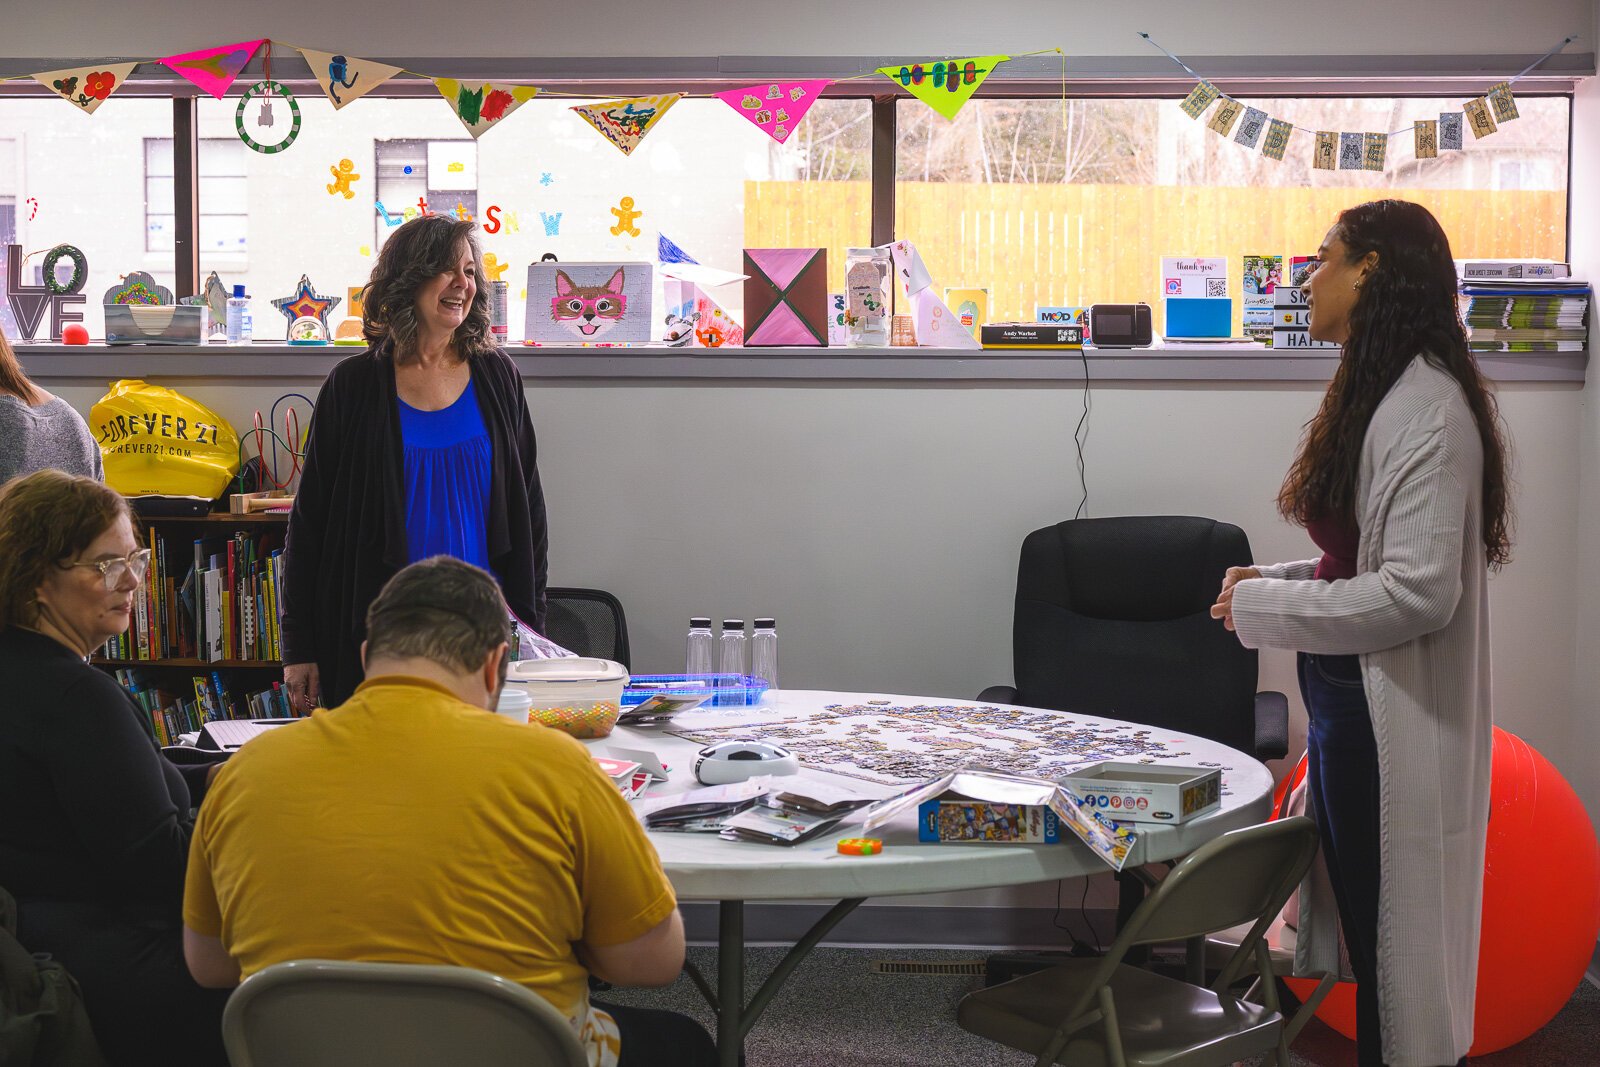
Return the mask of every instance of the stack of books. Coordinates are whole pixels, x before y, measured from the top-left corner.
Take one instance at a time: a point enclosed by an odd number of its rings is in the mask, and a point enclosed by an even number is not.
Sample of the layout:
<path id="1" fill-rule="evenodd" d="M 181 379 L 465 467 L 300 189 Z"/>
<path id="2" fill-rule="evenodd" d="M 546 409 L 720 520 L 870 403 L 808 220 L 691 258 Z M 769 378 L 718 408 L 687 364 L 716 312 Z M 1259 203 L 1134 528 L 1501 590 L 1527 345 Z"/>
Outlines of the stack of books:
<path id="1" fill-rule="evenodd" d="M 1461 312 L 1467 329 L 1470 350 L 1477 352 L 1536 353 L 1583 351 L 1586 347 L 1590 285 L 1571 278 L 1566 264 L 1531 261 L 1495 261 L 1459 263 Z"/>
<path id="2" fill-rule="evenodd" d="M 226 685 L 219 671 L 208 676 L 195 675 L 188 681 L 192 693 L 175 694 L 147 679 L 137 671 L 120 669 L 115 672 L 117 679 L 130 693 L 143 712 L 158 742 L 163 745 L 178 745 L 182 734 L 197 732 L 205 723 L 223 720 L 285 718 L 293 716 L 287 693 L 277 681 L 255 693 Z"/>

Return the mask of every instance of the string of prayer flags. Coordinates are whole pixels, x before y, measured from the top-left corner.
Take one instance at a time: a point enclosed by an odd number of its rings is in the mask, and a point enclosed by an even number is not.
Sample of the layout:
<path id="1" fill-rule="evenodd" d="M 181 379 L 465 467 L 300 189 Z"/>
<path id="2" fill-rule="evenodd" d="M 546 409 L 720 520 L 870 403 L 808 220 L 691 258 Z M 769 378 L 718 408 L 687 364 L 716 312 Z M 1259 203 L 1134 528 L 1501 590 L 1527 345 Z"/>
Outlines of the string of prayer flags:
<path id="1" fill-rule="evenodd" d="M 1287 121 L 1274 118 L 1269 120 L 1266 139 L 1261 152 L 1269 158 L 1278 161 L 1282 161 L 1289 141 L 1294 131 L 1293 125 Z"/>
<path id="2" fill-rule="evenodd" d="M 465 82 L 448 78 L 437 78 L 434 82 L 441 95 L 452 107 L 459 119 L 475 140 L 526 102 L 534 98 L 539 92 L 538 87 L 487 82 Z"/>
<path id="3" fill-rule="evenodd" d="M 877 72 L 900 85 L 948 120 L 953 120 L 962 107 L 995 69 L 1010 58 L 1004 54 L 933 62 L 929 64 L 911 63 L 877 68 Z"/>
<path id="4" fill-rule="evenodd" d="M 1381 132 L 1366 132 L 1364 136 L 1364 146 L 1363 169 L 1371 171 L 1383 172 L 1385 166 L 1387 145 L 1389 134 Z"/>
<path id="5" fill-rule="evenodd" d="M 1317 131 L 1313 159 L 1313 169 L 1332 170 L 1336 169 L 1337 145 L 1339 138 L 1335 132 L 1325 131 Z"/>
<path id="6" fill-rule="evenodd" d="M 1463 150 L 1463 131 L 1464 117 L 1461 111 L 1451 113 L 1440 113 L 1438 121 L 1438 149 L 1443 150 Z"/>
<path id="7" fill-rule="evenodd" d="M 1191 91 L 1180 106 L 1184 113 L 1193 119 L 1198 120 L 1210 106 L 1220 95 L 1220 90 L 1207 81 L 1201 81 Z"/>
<path id="8" fill-rule="evenodd" d="M 34 74 L 33 78 L 88 114 L 92 114 L 127 78 L 137 64 L 136 62 L 123 63 L 65 69 Z"/>
<path id="9" fill-rule="evenodd" d="M 1254 108 L 1246 108 L 1237 132 L 1234 137 L 1235 142 L 1250 148 L 1255 148 L 1267 121 L 1267 116 L 1264 111 Z"/>
<path id="10" fill-rule="evenodd" d="M 1208 124 L 1208 128 L 1225 137 L 1231 133 L 1233 125 L 1244 110 L 1244 105 L 1230 98 L 1223 98 L 1217 106 L 1212 118 Z"/>
<path id="11" fill-rule="evenodd" d="M 784 143 L 825 88 L 833 82 L 830 78 L 798 81 L 781 81 L 718 92 L 715 95 L 779 143 Z"/>
<path id="12" fill-rule="evenodd" d="M 1340 133 L 1339 138 L 1337 166 L 1339 170 L 1358 170 L 1363 169 L 1364 148 L 1364 139 L 1362 133 Z"/>
<path id="13" fill-rule="evenodd" d="M 313 76 L 335 108 L 339 109 L 397 75 L 404 72 L 402 68 L 339 54 L 300 48 Z"/>
<path id="14" fill-rule="evenodd" d="M 672 106 L 684 97 L 683 92 L 657 96 L 624 98 L 587 105 L 572 106 L 571 110 L 576 112 L 625 155 L 631 154 L 647 133 Z"/>
<path id="15" fill-rule="evenodd" d="M 1491 88 L 1487 96 L 1488 100 L 1493 108 L 1495 121 L 1502 123 L 1519 118 L 1519 112 L 1516 106 L 1513 95 L 1508 82 L 1501 82 Z"/>
<path id="16" fill-rule="evenodd" d="M 1480 139 L 1497 131 L 1497 126 L 1491 114 L 1485 97 L 1477 97 L 1465 102 L 1463 106 L 1467 121 L 1476 139 Z"/>
<path id="17" fill-rule="evenodd" d="M 266 39 L 258 39 L 168 56 L 157 60 L 218 100 L 223 99 L 230 86 L 258 49 L 266 43 Z"/>
<path id="18" fill-rule="evenodd" d="M 1414 127 L 1414 158 L 1419 159 L 1436 158 L 1438 154 L 1438 120 L 1419 120 Z"/>

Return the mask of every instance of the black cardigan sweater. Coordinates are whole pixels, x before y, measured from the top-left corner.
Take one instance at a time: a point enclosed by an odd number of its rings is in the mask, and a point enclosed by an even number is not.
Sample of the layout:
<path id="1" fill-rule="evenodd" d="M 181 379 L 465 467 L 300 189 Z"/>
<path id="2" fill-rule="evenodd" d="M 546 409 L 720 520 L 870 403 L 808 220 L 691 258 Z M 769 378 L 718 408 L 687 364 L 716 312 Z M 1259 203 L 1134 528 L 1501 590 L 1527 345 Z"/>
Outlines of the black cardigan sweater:
<path id="1" fill-rule="evenodd" d="M 317 663 L 323 704 L 332 708 L 348 699 L 362 679 L 359 649 L 365 637 L 365 612 L 386 581 L 408 563 L 409 546 L 404 524 L 403 449 L 393 360 L 386 342 L 339 362 L 322 386 L 310 428 L 302 474 L 289 522 L 285 546 L 281 640 L 285 664 Z M 548 536 L 543 495 L 536 463 L 536 442 L 520 376 L 508 355 L 496 350 L 469 358 L 469 370 L 493 450 L 487 532 L 490 564 L 511 610 L 540 633 L 544 632 Z"/>

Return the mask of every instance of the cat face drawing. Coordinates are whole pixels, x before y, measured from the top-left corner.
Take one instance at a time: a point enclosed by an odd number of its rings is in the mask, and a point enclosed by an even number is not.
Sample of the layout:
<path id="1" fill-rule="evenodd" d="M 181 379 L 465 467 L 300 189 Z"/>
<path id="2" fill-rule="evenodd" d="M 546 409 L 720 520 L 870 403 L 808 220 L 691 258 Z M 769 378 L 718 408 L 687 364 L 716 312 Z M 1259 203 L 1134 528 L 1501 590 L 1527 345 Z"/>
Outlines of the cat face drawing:
<path id="1" fill-rule="evenodd" d="M 577 286 L 564 271 L 557 270 L 555 280 L 555 296 L 551 299 L 553 320 L 563 325 L 581 340 L 593 340 L 609 330 L 624 318 L 627 298 L 623 295 L 624 269 L 619 267 L 604 286 Z"/>

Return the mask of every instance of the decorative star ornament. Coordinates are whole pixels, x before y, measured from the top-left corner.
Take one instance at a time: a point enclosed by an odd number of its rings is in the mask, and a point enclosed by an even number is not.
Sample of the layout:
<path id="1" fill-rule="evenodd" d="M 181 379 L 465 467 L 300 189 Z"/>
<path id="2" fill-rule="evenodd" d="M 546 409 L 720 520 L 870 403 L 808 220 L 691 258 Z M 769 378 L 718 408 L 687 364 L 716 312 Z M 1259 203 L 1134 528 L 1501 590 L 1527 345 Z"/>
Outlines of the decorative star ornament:
<path id="1" fill-rule="evenodd" d="M 292 324 L 295 320 L 304 317 L 318 318 L 326 328 L 329 314 L 340 302 L 342 298 L 325 296 L 314 292 L 314 288 L 307 275 L 303 274 L 294 293 L 287 297 L 274 299 L 270 302 L 285 315 L 288 324 Z"/>

